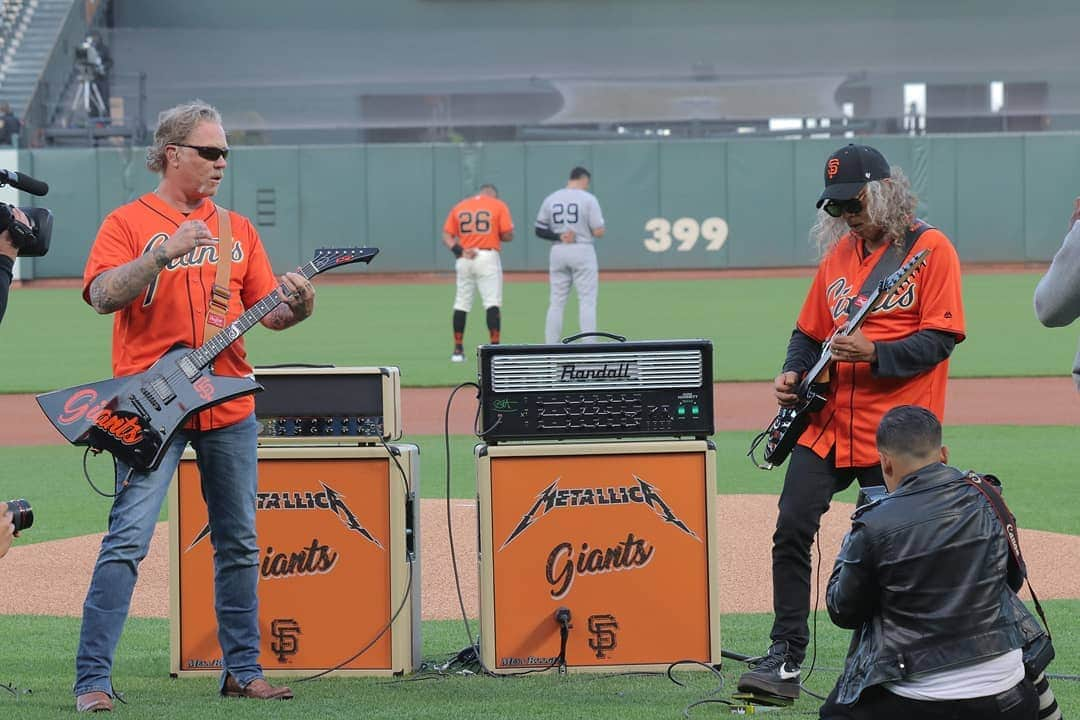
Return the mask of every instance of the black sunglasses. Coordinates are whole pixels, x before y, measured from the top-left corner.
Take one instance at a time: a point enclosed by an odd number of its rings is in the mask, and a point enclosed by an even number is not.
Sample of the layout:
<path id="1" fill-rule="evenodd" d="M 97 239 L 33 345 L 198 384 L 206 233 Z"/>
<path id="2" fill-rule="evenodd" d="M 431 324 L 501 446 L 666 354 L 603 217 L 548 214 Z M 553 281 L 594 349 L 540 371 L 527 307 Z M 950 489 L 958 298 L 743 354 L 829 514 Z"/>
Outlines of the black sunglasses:
<path id="1" fill-rule="evenodd" d="M 195 149 L 200 157 L 212 162 L 216 161 L 220 158 L 227 158 L 230 151 L 229 148 L 222 148 L 211 146 L 199 146 L 180 143 L 170 143 L 173 145 Z"/>
<path id="2" fill-rule="evenodd" d="M 824 205 L 823 210 L 832 217 L 837 218 L 845 213 L 852 214 L 859 214 L 864 208 L 862 202 L 856 198 L 842 201 L 829 201 Z"/>

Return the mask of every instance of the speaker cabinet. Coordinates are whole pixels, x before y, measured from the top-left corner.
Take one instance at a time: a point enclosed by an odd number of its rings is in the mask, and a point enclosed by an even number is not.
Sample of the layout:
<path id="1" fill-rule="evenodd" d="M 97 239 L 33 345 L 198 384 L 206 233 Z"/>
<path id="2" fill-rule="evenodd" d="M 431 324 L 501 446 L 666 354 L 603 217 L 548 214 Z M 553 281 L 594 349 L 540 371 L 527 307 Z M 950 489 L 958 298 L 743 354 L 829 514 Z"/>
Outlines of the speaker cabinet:
<path id="1" fill-rule="evenodd" d="M 720 664 L 720 628 L 716 580 L 715 495 L 715 449 L 709 441 L 687 441 L 501 445 L 477 445 L 480 552 L 481 659 L 492 672 L 509 673 L 552 665 L 560 655 L 561 629 L 556 617 L 561 608 L 570 611 L 570 627 L 565 650 L 566 669 L 584 671 L 657 670 L 683 658 Z"/>
<path id="2" fill-rule="evenodd" d="M 421 637 L 418 504 L 414 501 L 419 479 L 419 456 L 415 444 L 390 445 L 394 458 L 382 446 L 259 448 L 256 522 L 259 547 L 259 621 L 261 632 L 260 662 L 268 675 L 300 675 L 342 666 L 338 674 L 389 675 L 411 671 L 419 665 Z M 220 673 L 222 665 L 214 608 L 212 540 L 194 452 L 186 449 L 169 494 L 171 674 L 178 676 Z M 371 647 L 354 659 L 348 660 L 371 642 Z"/>

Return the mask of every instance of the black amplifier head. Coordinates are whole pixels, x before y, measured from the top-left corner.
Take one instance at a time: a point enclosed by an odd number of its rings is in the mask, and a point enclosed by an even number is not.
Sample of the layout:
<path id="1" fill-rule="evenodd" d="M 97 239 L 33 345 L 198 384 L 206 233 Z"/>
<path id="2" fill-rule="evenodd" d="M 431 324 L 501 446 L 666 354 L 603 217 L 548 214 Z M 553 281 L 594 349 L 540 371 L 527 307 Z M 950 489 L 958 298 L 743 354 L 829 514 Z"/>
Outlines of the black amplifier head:
<path id="1" fill-rule="evenodd" d="M 478 348 L 479 376 L 481 389 L 482 437 L 487 441 L 605 437 L 680 436 L 705 437 L 713 433 L 712 344 L 708 339 L 621 342 L 594 344 L 522 345 L 485 345 Z"/>

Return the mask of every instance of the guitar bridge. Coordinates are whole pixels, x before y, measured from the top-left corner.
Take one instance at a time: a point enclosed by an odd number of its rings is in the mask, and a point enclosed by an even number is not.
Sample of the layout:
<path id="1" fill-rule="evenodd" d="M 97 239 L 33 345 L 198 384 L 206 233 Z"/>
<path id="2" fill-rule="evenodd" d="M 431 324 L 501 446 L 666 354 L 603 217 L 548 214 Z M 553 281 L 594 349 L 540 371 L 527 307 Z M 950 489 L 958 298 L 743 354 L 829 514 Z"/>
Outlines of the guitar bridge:
<path id="1" fill-rule="evenodd" d="M 139 389 L 141 393 L 156 411 L 161 411 L 161 406 L 154 397 L 152 393 L 147 388 L 143 387 Z M 132 395 L 131 399 L 133 403 L 140 407 L 141 407 Z"/>

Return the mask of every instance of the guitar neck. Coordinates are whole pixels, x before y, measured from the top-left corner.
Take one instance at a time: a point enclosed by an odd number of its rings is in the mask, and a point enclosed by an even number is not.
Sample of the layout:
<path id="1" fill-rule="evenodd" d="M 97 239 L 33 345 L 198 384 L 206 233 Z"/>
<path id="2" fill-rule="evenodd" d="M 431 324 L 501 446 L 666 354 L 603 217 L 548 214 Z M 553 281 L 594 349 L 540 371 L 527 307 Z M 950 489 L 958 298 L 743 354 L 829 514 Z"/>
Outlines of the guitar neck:
<path id="1" fill-rule="evenodd" d="M 277 288 L 249 308 L 235 320 L 227 325 L 212 338 L 185 357 L 198 369 L 205 368 L 218 355 L 277 307 L 282 302 L 280 294 L 287 294 L 287 287 L 281 283 Z M 307 279 L 314 277 L 319 271 L 313 262 L 309 262 L 296 271 Z"/>

